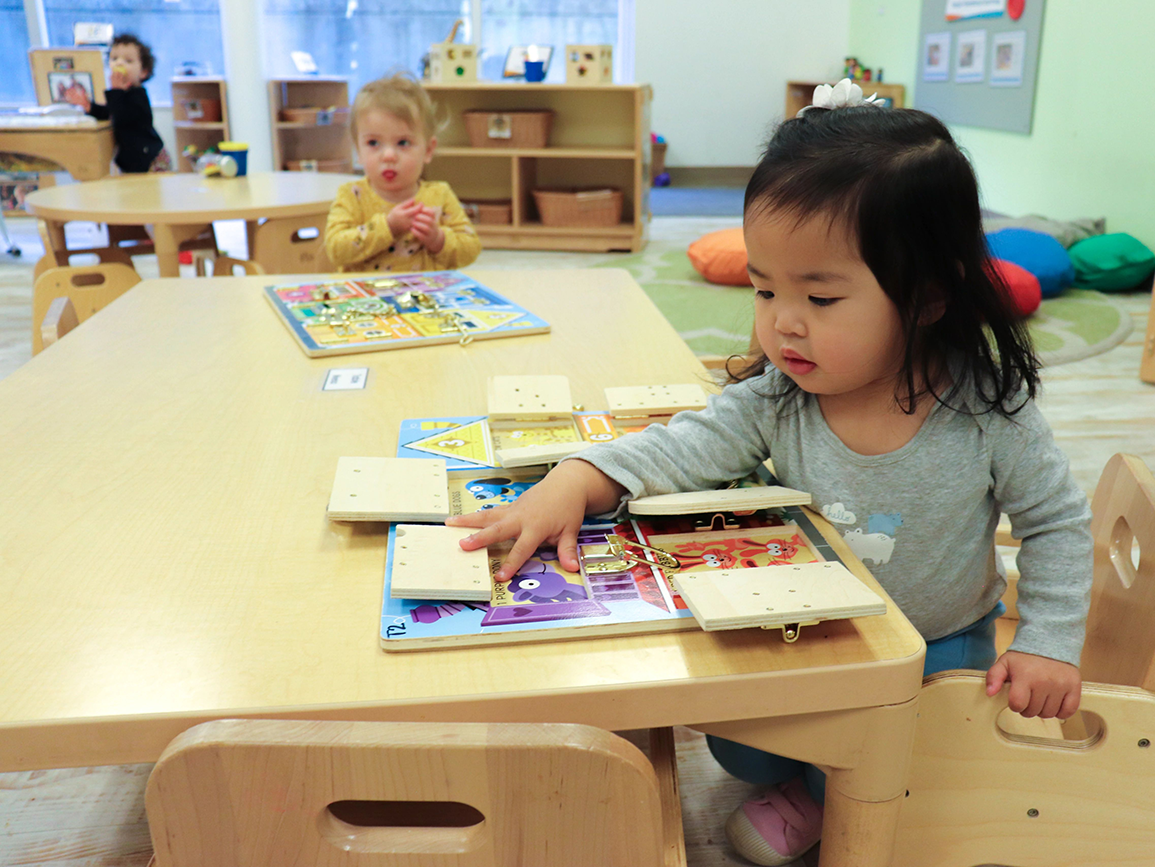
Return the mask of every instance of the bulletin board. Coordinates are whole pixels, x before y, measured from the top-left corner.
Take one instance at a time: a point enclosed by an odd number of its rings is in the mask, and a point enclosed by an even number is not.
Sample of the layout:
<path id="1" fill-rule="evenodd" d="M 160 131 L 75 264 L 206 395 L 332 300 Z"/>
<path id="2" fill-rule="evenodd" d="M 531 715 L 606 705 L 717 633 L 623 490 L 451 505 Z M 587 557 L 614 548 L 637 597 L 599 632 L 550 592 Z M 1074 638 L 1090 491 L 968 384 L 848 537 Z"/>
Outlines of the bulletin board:
<path id="1" fill-rule="evenodd" d="M 922 0 L 914 107 L 932 113 L 946 122 L 1030 134 L 1031 128 L 1045 0 Z"/>

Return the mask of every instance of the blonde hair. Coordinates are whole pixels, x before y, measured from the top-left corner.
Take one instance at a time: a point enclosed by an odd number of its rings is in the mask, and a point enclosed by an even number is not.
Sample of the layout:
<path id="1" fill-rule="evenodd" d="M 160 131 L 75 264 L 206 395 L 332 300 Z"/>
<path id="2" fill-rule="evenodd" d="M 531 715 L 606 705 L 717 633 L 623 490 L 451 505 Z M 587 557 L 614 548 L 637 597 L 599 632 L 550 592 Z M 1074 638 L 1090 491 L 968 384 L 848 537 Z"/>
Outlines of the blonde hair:
<path id="1" fill-rule="evenodd" d="M 427 140 L 436 136 L 439 126 L 435 108 L 429 96 L 420 83 L 406 73 L 397 73 L 368 82 L 360 89 L 353 103 L 351 114 L 351 132 L 355 141 L 358 134 L 358 120 L 365 112 L 376 109 L 384 111 L 404 121 L 416 130 L 421 130 Z"/>

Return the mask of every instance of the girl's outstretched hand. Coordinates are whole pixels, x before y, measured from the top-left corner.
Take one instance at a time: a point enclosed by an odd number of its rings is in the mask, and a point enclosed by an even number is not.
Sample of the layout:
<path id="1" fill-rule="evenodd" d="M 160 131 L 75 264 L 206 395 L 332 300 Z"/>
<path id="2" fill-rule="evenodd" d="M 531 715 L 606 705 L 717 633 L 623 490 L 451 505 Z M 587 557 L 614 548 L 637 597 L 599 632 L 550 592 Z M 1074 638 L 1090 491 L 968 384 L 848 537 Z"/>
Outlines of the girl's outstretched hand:
<path id="1" fill-rule="evenodd" d="M 1009 683 L 1008 707 L 1025 717 L 1054 718 L 1064 720 L 1072 716 L 1078 708 L 1081 696 L 1081 676 L 1078 668 L 1074 665 L 1045 657 L 1021 652 L 1006 651 L 988 671 L 986 676 L 987 696 L 994 696 L 1005 683 Z"/>
<path id="2" fill-rule="evenodd" d="M 556 467 L 540 482 L 525 492 L 512 504 L 449 518 L 446 522 L 450 526 L 479 528 L 477 532 L 461 541 L 461 548 L 470 551 L 511 539 L 517 540 L 495 576 L 498 581 L 509 581 L 542 543 L 555 544 L 561 566 L 572 572 L 580 571 L 577 556 L 577 534 L 586 514 L 609 511 L 615 507 L 625 489 L 590 464 L 579 459 L 566 461 Z"/>

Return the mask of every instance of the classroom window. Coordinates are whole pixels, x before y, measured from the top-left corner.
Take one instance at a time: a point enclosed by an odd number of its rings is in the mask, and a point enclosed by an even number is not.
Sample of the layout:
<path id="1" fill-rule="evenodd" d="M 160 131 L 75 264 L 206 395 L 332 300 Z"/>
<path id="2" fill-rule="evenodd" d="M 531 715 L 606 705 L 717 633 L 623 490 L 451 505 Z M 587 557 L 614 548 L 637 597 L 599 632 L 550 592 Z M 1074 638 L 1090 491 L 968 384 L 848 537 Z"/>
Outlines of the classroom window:
<path id="1" fill-rule="evenodd" d="M 6 65 L 7 73 L 0 77 L 0 103 L 37 103 L 28 59 L 28 52 L 30 45 L 23 0 L 0 0 L 0 56 L 8 58 Z"/>
<path id="2" fill-rule="evenodd" d="M 611 44 L 616 46 L 618 33 L 619 0 L 481 0 L 481 64 L 479 78 L 501 80 L 505 58 L 510 46 L 535 44 L 552 46 L 553 50 L 546 78 L 547 82 L 564 83 L 566 78 L 565 44 Z"/>
<path id="3" fill-rule="evenodd" d="M 267 71 L 271 78 L 292 78 L 300 75 L 290 55 L 291 51 L 303 51 L 312 55 L 319 74 L 348 77 L 351 96 L 365 83 L 388 73 L 405 70 L 419 77 L 423 59 L 431 44 L 445 39 L 456 20 L 463 19 L 465 26 L 458 34 L 458 41 L 471 41 L 469 35 L 471 13 L 470 0 L 265 0 L 263 24 Z"/>
<path id="4" fill-rule="evenodd" d="M 77 22 L 104 22 L 113 24 L 115 33 L 131 31 L 152 49 L 155 59 L 154 77 L 145 85 L 153 105 L 171 103 L 171 79 L 186 62 L 198 64 L 210 74 L 223 75 L 224 65 L 218 0 L 87 0 L 43 0 L 50 44 L 56 46 L 73 46 L 73 24 Z"/>
<path id="5" fill-rule="evenodd" d="M 460 42 L 481 42 L 479 77 L 484 80 L 501 80 L 506 55 L 511 45 L 544 44 L 554 47 L 547 81 L 565 82 L 565 44 L 614 44 L 618 42 L 619 7 L 633 8 L 630 0 L 264 0 L 264 36 L 269 77 L 294 77 L 299 75 L 289 53 L 296 50 L 311 53 L 320 74 L 348 77 L 352 95 L 366 82 L 399 69 L 420 77 L 423 59 L 432 43 L 444 41 L 456 20 L 465 22 L 456 39 Z M 472 30 L 479 19 L 480 41 Z"/>

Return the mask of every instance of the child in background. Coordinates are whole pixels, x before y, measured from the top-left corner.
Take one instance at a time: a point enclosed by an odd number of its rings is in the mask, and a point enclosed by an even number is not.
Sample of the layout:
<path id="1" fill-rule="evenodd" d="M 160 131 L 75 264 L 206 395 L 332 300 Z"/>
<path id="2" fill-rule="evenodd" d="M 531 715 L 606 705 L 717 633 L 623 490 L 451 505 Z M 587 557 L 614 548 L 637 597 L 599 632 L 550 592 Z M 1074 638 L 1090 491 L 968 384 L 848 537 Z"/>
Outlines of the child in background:
<path id="1" fill-rule="evenodd" d="M 367 83 L 356 96 L 352 111 L 352 134 L 366 178 L 341 186 L 331 207 L 325 233 L 326 254 L 339 271 L 409 271 L 454 269 L 469 265 L 476 259 L 482 246 L 474 228 L 448 183 L 421 180 L 422 169 L 432 159 L 437 143 L 433 105 L 424 89 L 415 81 L 401 74 Z"/>
<path id="2" fill-rule="evenodd" d="M 942 122 L 923 112 L 863 105 L 811 109 L 778 127 L 745 193 L 744 232 L 755 295 L 755 331 L 762 351 L 702 412 L 687 412 L 563 462 L 513 504 L 448 520 L 451 525 L 482 528 L 461 543 L 466 550 L 517 539 L 496 577 L 506 581 L 540 543 L 554 543 L 563 566 L 577 572 L 576 535 L 584 515 L 620 511 L 631 497 L 711 488 L 747 474 L 770 456 L 781 484 L 806 491 L 928 642 L 925 673 L 957 668 L 987 669 L 988 696 L 1009 684 L 1008 706 L 1028 717 L 1068 719 L 1079 705 L 1081 682 L 1078 670 L 1093 566 L 1089 507 L 1034 400 L 1039 383 L 1035 353 L 989 265 L 974 172 Z M 816 768 L 712 736 L 710 750 L 730 773 L 770 790 L 737 808 L 725 825 L 737 852 L 758 865 L 786 865 L 814 845 L 821 833 L 823 780 Z M 1009 516 L 1020 547 L 1019 625 L 1011 649 L 995 660 L 994 631 L 1006 582 L 993 540 L 1001 511 Z"/>
<path id="3" fill-rule="evenodd" d="M 99 120 L 111 119 L 117 150 L 114 162 L 125 173 L 163 172 L 171 170 L 171 160 L 159 135 L 154 128 L 151 107 L 147 92 L 142 84 L 152 78 L 155 62 L 151 49 L 132 33 L 121 33 L 113 39 L 109 52 L 110 84 L 105 93 L 106 105 L 91 103 L 83 88 L 75 84 L 65 95 L 65 99 Z"/>

